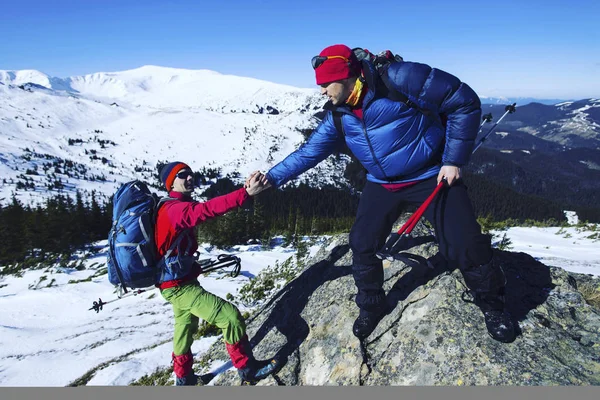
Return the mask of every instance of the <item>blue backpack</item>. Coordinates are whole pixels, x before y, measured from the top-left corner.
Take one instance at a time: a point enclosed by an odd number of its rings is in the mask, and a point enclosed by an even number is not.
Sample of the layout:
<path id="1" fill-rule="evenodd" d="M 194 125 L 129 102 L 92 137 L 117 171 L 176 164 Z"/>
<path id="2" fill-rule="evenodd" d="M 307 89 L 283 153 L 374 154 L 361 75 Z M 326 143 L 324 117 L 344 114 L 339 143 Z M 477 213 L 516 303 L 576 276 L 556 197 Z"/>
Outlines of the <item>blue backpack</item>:
<path id="1" fill-rule="evenodd" d="M 120 286 L 127 294 L 127 288 L 143 288 L 151 286 L 157 283 L 160 276 L 158 265 L 157 250 L 154 238 L 156 218 L 156 213 L 160 205 L 169 200 L 169 198 L 160 199 L 156 194 L 150 192 L 146 183 L 136 180 L 124 184 L 118 189 L 113 198 L 113 209 L 112 226 L 108 236 L 109 250 L 107 263 L 109 280 L 112 284 Z"/>

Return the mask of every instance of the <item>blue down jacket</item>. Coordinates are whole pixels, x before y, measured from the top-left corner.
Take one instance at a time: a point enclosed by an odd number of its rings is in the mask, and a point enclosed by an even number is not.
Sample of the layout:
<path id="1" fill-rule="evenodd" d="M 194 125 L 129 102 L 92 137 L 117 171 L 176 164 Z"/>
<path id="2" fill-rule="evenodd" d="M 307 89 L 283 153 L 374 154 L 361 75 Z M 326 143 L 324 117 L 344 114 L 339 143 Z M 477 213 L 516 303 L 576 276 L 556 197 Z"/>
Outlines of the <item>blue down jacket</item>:
<path id="1" fill-rule="evenodd" d="M 392 63 L 387 71 L 389 84 L 420 108 L 411 107 L 402 102 L 391 100 L 386 94 L 385 86 L 371 62 L 364 60 L 362 66 L 368 89 L 363 101 L 363 118 L 362 122 L 346 105 L 335 107 L 330 102 L 325 105 L 326 115 L 304 144 L 271 169 L 266 176 L 273 186 L 278 187 L 316 165 L 335 151 L 341 141 L 345 140 L 348 147 L 366 169 L 368 180 L 377 183 L 398 183 L 424 179 L 438 174 L 441 165 L 463 166 L 468 163 L 478 131 L 481 114 L 480 99 L 472 89 L 453 75 L 421 63 L 405 62 Z M 333 112 L 341 112 L 343 132 L 338 132 L 334 124 Z M 442 124 L 440 114 L 447 118 L 446 130 Z"/>

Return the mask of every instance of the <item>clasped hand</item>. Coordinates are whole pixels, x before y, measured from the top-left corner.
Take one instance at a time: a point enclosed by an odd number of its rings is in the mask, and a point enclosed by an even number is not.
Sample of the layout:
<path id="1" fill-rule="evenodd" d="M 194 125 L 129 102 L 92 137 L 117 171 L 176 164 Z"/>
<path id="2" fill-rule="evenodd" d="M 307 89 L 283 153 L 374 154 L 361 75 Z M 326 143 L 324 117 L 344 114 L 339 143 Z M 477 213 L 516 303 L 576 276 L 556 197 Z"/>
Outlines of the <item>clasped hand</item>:
<path id="1" fill-rule="evenodd" d="M 259 171 L 253 171 L 250 175 L 245 182 L 244 187 L 250 196 L 254 196 L 267 189 L 271 187 L 271 185 L 266 178 L 264 174 Z"/>

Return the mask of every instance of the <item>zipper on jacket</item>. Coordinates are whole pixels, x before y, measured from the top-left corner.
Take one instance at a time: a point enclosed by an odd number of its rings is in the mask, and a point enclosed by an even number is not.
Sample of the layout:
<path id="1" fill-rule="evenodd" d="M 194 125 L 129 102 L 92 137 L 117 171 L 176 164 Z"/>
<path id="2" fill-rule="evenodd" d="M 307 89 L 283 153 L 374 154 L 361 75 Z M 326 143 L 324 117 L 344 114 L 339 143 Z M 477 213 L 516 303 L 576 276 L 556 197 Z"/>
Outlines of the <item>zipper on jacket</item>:
<path id="1" fill-rule="evenodd" d="M 364 135 L 366 139 L 371 153 L 374 161 L 381 171 L 385 179 L 385 180 L 389 180 L 386 173 L 385 173 L 383 168 L 376 156 L 369 137 L 367 133 L 366 126 L 362 120 L 361 124 L 363 128 Z"/>
<path id="2" fill-rule="evenodd" d="M 366 126 L 364 122 L 364 118 L 361 119 L 353 113 L 351 112 L 347 114 L 351 115 L 359 121 L 362 127 L 363 133 L 368 145 L 370 152 L 375 163 L 380 170 L 386 180 L 390 180 L 376 156 L 371 142 L 367 132 Z M 366 110 L 366 106 L 363 109 L 363 117 Z M 343 122 L 341 119 L 340 122 L 343 127 Z"/>

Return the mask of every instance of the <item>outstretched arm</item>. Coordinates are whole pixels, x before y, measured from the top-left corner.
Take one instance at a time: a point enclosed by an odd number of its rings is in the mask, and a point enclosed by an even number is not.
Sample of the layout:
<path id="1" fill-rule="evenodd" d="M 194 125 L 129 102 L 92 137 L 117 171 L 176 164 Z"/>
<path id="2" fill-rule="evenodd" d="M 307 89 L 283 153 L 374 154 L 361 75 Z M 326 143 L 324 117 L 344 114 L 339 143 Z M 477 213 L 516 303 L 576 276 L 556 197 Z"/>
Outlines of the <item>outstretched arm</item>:
<path id="1" fill-rule="evenodd" d="M 335 128 L 331 112 L 328 112 L 321 122 L 313 132 L 307 141 L 298 149 L 289 155 L 282 161 L 268 171 L 265 178 L 272 186 L 278 187 L 318 164 L 331 154 L 342 139 Z"/>
<path id="2" fill-rule="evenodd" d="M 176 229 L 186 229 L 191 228 L 207 220 L 224 214 L 240 206 L 250 197 L 245 188 L 241 188 L 225 195 L 219 196 L 205 202 L 174 202 L 174 204 L 167 204 L 168 208 L 167 212 L 170 220 Z"/>

